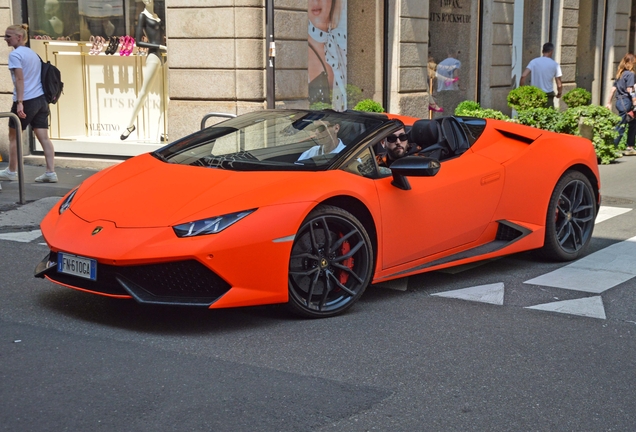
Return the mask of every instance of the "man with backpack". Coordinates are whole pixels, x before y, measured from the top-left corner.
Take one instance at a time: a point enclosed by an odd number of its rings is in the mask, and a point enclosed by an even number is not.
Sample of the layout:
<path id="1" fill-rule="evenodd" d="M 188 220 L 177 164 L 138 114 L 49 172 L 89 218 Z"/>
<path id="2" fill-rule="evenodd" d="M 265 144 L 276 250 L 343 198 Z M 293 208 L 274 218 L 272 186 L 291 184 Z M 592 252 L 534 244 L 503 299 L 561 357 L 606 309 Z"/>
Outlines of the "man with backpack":
<path id="1" fill-rule="evenodd" d="M 6 44 L 14 49 L 9 55 L 8 66 L 14 83 L 13 104 L 11 111 L 19 116 L 22 131 L 30 124 L 43 149 L 46 163 L 46 172 L 35 179 L 36 182 L 49 183 L 54 183 L 58 181 L 54 168 L 54 148 L 48 134 L 48 118 L 50 113 L 48 103 L 44 93 L 41 78 L 42 62 L 39 56 L 25 45 L 28 39 L 27 32 L 28 27 L 26 24 L 9 26 L 4 33 Z M 9 167 L 4 170 L 0 171 L 0 180 L 17 180 L 17 126 L 11 118 L 9 124 Z"/>

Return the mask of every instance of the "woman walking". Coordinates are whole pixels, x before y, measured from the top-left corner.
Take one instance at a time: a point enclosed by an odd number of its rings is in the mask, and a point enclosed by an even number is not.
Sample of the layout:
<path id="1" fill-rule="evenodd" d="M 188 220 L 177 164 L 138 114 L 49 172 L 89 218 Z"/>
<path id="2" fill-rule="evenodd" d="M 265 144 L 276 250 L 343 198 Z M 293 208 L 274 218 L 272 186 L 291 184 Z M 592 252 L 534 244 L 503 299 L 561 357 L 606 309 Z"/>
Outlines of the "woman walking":
<path id="1" fill-rule="evenodd" d="M 609 101 L 605 107 L 611 108 L 611 101 L 613 94 L 617 95 L 615 105 L 622 121 L 617 125 L 616 129 L 619 134 L 614 143 L 616 147 L 620 142 L 627 128 L 627 145 L 623 155 L 636 155 L 636 150 L 633 148 L 636 140 L 636 125 L 634 121 L 634 110 L 636 107 L 636 100 L 635 77 L 634 70 L 636 58 L 633 54 L 629 53 L 624 56 L 619 65 L 614 86 L 610 94 Z"/>
<path id="2" fill-rule="evenodd" d="M 13 50 L 9 55 L 8 64 L 14 85 L 12 112 L 19 116 L 22 131 L 30 124 L 43 149 L 46 163 L 46 172 L 34 180 L 37 182 L 54 183 L 58 181 L 54 168 L 54 147 L 48 135 L 48 127 L 49 107 L 43 92 L 41 80 L 41 60 L 37 54 L 25 45 L 28 39 L 27 32 L 28 27 L 26 24 L 9 26 L 5 32 L 4 39 Z M 0 171 L 0 180 L 17 180 L 17 126 L 11 118 L 9 124 L 9 167 L 4 170 Z"/>

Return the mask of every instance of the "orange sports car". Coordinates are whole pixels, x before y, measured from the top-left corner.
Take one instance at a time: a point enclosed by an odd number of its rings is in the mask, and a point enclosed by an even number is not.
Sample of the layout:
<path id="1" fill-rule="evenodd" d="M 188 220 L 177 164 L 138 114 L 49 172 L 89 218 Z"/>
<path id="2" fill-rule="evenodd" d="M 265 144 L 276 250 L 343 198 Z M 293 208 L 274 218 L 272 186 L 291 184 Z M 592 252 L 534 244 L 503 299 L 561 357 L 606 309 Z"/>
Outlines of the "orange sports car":
<path id="1" fill-rule="evenodd" d="M 35 275 L 76 290 L 143 303 L 199 306 L 211 309 L 280 303 L 307 317 L 328 317 L 344 312 L 356 302 L 370 284 L 528 250 L 541 248 L 546 256 L 559 260 L 573 260 L 585 253 L 591 238 L 600 201 L 597 159 L 591 142 L 579 137 L 558 134 L 516 124 L 492 120 L 453 117 L 431 120 L 372 113 L 295 110 L 264 110 L 243 115 L 202 130 L 151 153 L 140 155 L 93 175 L 66 196 L 42 221 L 41 229 L 50 251 L 35 269 Z M 389 167 L 382 163 L 382 153 L 399 139 L 407 156 L 394 158 Z"/>

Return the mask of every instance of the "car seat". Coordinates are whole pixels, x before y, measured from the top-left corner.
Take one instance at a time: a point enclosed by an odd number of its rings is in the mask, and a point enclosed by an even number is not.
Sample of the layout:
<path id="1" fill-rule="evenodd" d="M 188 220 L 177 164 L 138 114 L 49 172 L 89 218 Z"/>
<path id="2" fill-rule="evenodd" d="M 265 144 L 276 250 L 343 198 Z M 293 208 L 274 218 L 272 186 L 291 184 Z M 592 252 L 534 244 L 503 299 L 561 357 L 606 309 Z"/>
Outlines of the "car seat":
<path id="1" fill-rule="evenodd" d="M 411 130 L 411 138 L 413 141 L 413 148 L 419 147 L 418 154 L 440 160 L 446 159 L 452 156 L 452 151 L 447 140 L 445 138 L 440 123 L 436 120 L 429 120 L 423 119 L 415 122 Z"/>
<path id="2" fill-rule="evenodd" d="M 443 135 L 447 142 L 453 156 L 459 155 L 465 152 L 469 147 L 469 143 L 457 120 L 451 117 L 444 117 L 441 122 L 441 128 Z"/>

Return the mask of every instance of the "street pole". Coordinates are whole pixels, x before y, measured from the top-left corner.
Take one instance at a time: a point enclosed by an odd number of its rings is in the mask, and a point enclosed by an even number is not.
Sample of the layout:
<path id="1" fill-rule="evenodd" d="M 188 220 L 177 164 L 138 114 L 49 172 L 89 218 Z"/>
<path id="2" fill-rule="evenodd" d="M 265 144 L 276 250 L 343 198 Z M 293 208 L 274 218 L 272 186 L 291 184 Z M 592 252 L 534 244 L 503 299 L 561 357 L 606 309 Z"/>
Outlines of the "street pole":
<path id="1" fill-rule="evenodd" d="M 275 109 L 275 57 L 276 53 L 275 49 L 274 30 L 274 0 L 266 0 L 266 45 L 268 48 L 268 57 L 266 67 L 266 104 L 268 109 Z"/>

